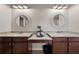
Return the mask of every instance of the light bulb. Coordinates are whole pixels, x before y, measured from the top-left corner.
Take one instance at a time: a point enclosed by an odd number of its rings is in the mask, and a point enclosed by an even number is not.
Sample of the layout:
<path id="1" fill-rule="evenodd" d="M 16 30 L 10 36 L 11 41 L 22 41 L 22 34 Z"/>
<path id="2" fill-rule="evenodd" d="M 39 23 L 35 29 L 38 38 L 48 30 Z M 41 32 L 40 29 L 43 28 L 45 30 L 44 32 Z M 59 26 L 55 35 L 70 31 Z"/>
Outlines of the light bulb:
<path id="1" fill-rule="evenodd" d="M 53 9 L 57 9 L 57 6 L 54 6 Z"/>
<path id="2" fill-rule="evenodd" d="M 16 9 L 17 9 L 19 8 L 15 5 L 11 6 Z"/>
<path id="3" fill-rule="evenodd" d="M 28 7 L 24 5 L 23 6 L 26 10 Z"/>
<path id="4" fill-rule="evenodd" d="M 62 6 L 59 6 L 58 9 L 62 9 Z"/>
<path id="5" fill-rule="evenodd" d="M 66 9 L 67 7 L 68 6 L 64 6 L 63 9 Z"/>
<path id="6" fill-rule="evenodd" d="M 23 6 L 19 5 L 18 6 L 19 9 L 23 9 Z"/>

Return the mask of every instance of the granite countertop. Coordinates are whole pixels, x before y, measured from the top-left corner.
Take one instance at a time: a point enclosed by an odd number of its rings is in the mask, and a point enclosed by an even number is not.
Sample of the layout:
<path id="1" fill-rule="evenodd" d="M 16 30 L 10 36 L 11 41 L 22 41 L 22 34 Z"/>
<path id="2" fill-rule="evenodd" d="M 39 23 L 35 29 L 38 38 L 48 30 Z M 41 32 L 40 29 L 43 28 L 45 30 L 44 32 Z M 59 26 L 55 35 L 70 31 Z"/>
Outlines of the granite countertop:
<path id="1" fill-rule="evenodd" d="M 73 32 L 68 33 L 64 32 L 54 32 L 50 33 L 47 33 L 52 37 L 79 37 L 79 33 Z M 9 32 L 5 33 L 0 33 L 0 37 L 28 37 L 33 33 L 12 33 Z M 46 38 L 45 39 L 50 37 L 46 36 L 41 38 L 40 39 L 44 38 L 42 39 Z M 34 34 L 31 38 L 37 38 Z"/>
<path id="2" fill-rule="evenodd" d="M 8 32 L 6 33 L 0 33 L 0 37 L 28 37 L 32 34 L 30 33 L 12 33 Z"/>

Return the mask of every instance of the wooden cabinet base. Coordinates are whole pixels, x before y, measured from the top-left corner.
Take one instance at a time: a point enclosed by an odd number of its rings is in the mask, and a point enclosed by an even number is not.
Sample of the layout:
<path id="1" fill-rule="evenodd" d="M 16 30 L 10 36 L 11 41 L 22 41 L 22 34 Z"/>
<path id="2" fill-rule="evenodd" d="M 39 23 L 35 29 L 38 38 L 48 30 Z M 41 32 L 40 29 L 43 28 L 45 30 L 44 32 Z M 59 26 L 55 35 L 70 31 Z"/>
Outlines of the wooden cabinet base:
<path id="1" fill-rule="evenodd" d="M 53 37 L 53 39 L 51 40 L 28 40 L 28 38 L 26 37 L 0 37 L 0 54 L 33 54 L 31 53 L 36 54 L 42 54 L 43 52 L 43 50 L 32 50 L 33 47 L 32 46 L 33 43 L 41 43 L 39 44 L 46 43 L 44 44 L 50 43 L 52 47 L 51 46 L 52 54 L 79 54 L 79 37 Z"/>
<path id="2" fill-rule="evenodd" d="M 0 54 L 27 54 L 28 52 L 28 46 L 27 37 L 1 37 L 0 40 Z"/>
<path id="3" fill-rule="evenodd" d="M 67 38 L 65 37 L 54 37 L 53 40 L 53 53 L 56 54 L 66 54 L 67 52 Z"/>

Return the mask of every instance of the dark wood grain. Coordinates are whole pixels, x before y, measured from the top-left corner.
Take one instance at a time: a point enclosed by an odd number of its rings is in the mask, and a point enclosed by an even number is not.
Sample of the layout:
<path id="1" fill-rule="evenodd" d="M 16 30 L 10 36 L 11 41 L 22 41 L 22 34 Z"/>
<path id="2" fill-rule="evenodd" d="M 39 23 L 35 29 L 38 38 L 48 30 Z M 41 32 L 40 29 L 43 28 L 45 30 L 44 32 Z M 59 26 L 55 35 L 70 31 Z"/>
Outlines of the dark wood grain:
<path id="1" fill-rule="evenodd" d="M 67 52 L 67 38 L 65 37 L 54 37 L 53 40 L 53 53 L 56 54 L 66 54 Z"/>

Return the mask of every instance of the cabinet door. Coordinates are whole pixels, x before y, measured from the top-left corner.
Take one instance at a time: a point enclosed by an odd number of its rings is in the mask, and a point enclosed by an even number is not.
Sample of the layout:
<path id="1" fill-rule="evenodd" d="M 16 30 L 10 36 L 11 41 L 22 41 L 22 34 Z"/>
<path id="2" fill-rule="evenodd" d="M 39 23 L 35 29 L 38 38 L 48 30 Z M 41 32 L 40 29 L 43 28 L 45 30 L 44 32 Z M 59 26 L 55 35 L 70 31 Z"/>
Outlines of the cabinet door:
<path id="1" fill-rule="evenodd" d="M 11 42 L 4 42 L 6 43 L 2 43 L 2 53 L 5 54 L 11 54 Z"/>
<path id="2" fill-rule="evenodd" d="M 63 54 L 67 53 L 67 38 L 63 37 L 54 37 L 53 40 L 53 53 L 56 54 Z"/>
<path id="3" fill-rule="evenodd" d="M 2 37 L 1 39 L 0 37 L 0 53 L 3 54 L 1 53 L 6 54 L 12 53 L 11 52 L 11 40 L 10 42 L 11 38 L 6 37 Z"/>
<path id="4" fill-rule="evenodd" d="M 16 54 L 23 54 L 27 53 L 27 43 L 25 42 L 15 42 L 17 43 L 12 43 L 14 44 L 13 49 L 13 53 Z"/>
<path id="5" fill-rule="evenodd" d="M 79 37 L 71 37 L 69 41 L 69 53 L 72 54 L 79 54 Z"/>
<path id="6" fill-rule="evenodd" d="M 12 38 L 14 39 L 13 44 L 13 53 L 16 54 L 24 54 L 28 52 L 27 49 L 28 51 L 28 44 L 27 46 L 28 42 L 27 44 L 27 38 L 23 38 L 19 37 L 21 38 L 17 37 L 19 38 Z"/>

